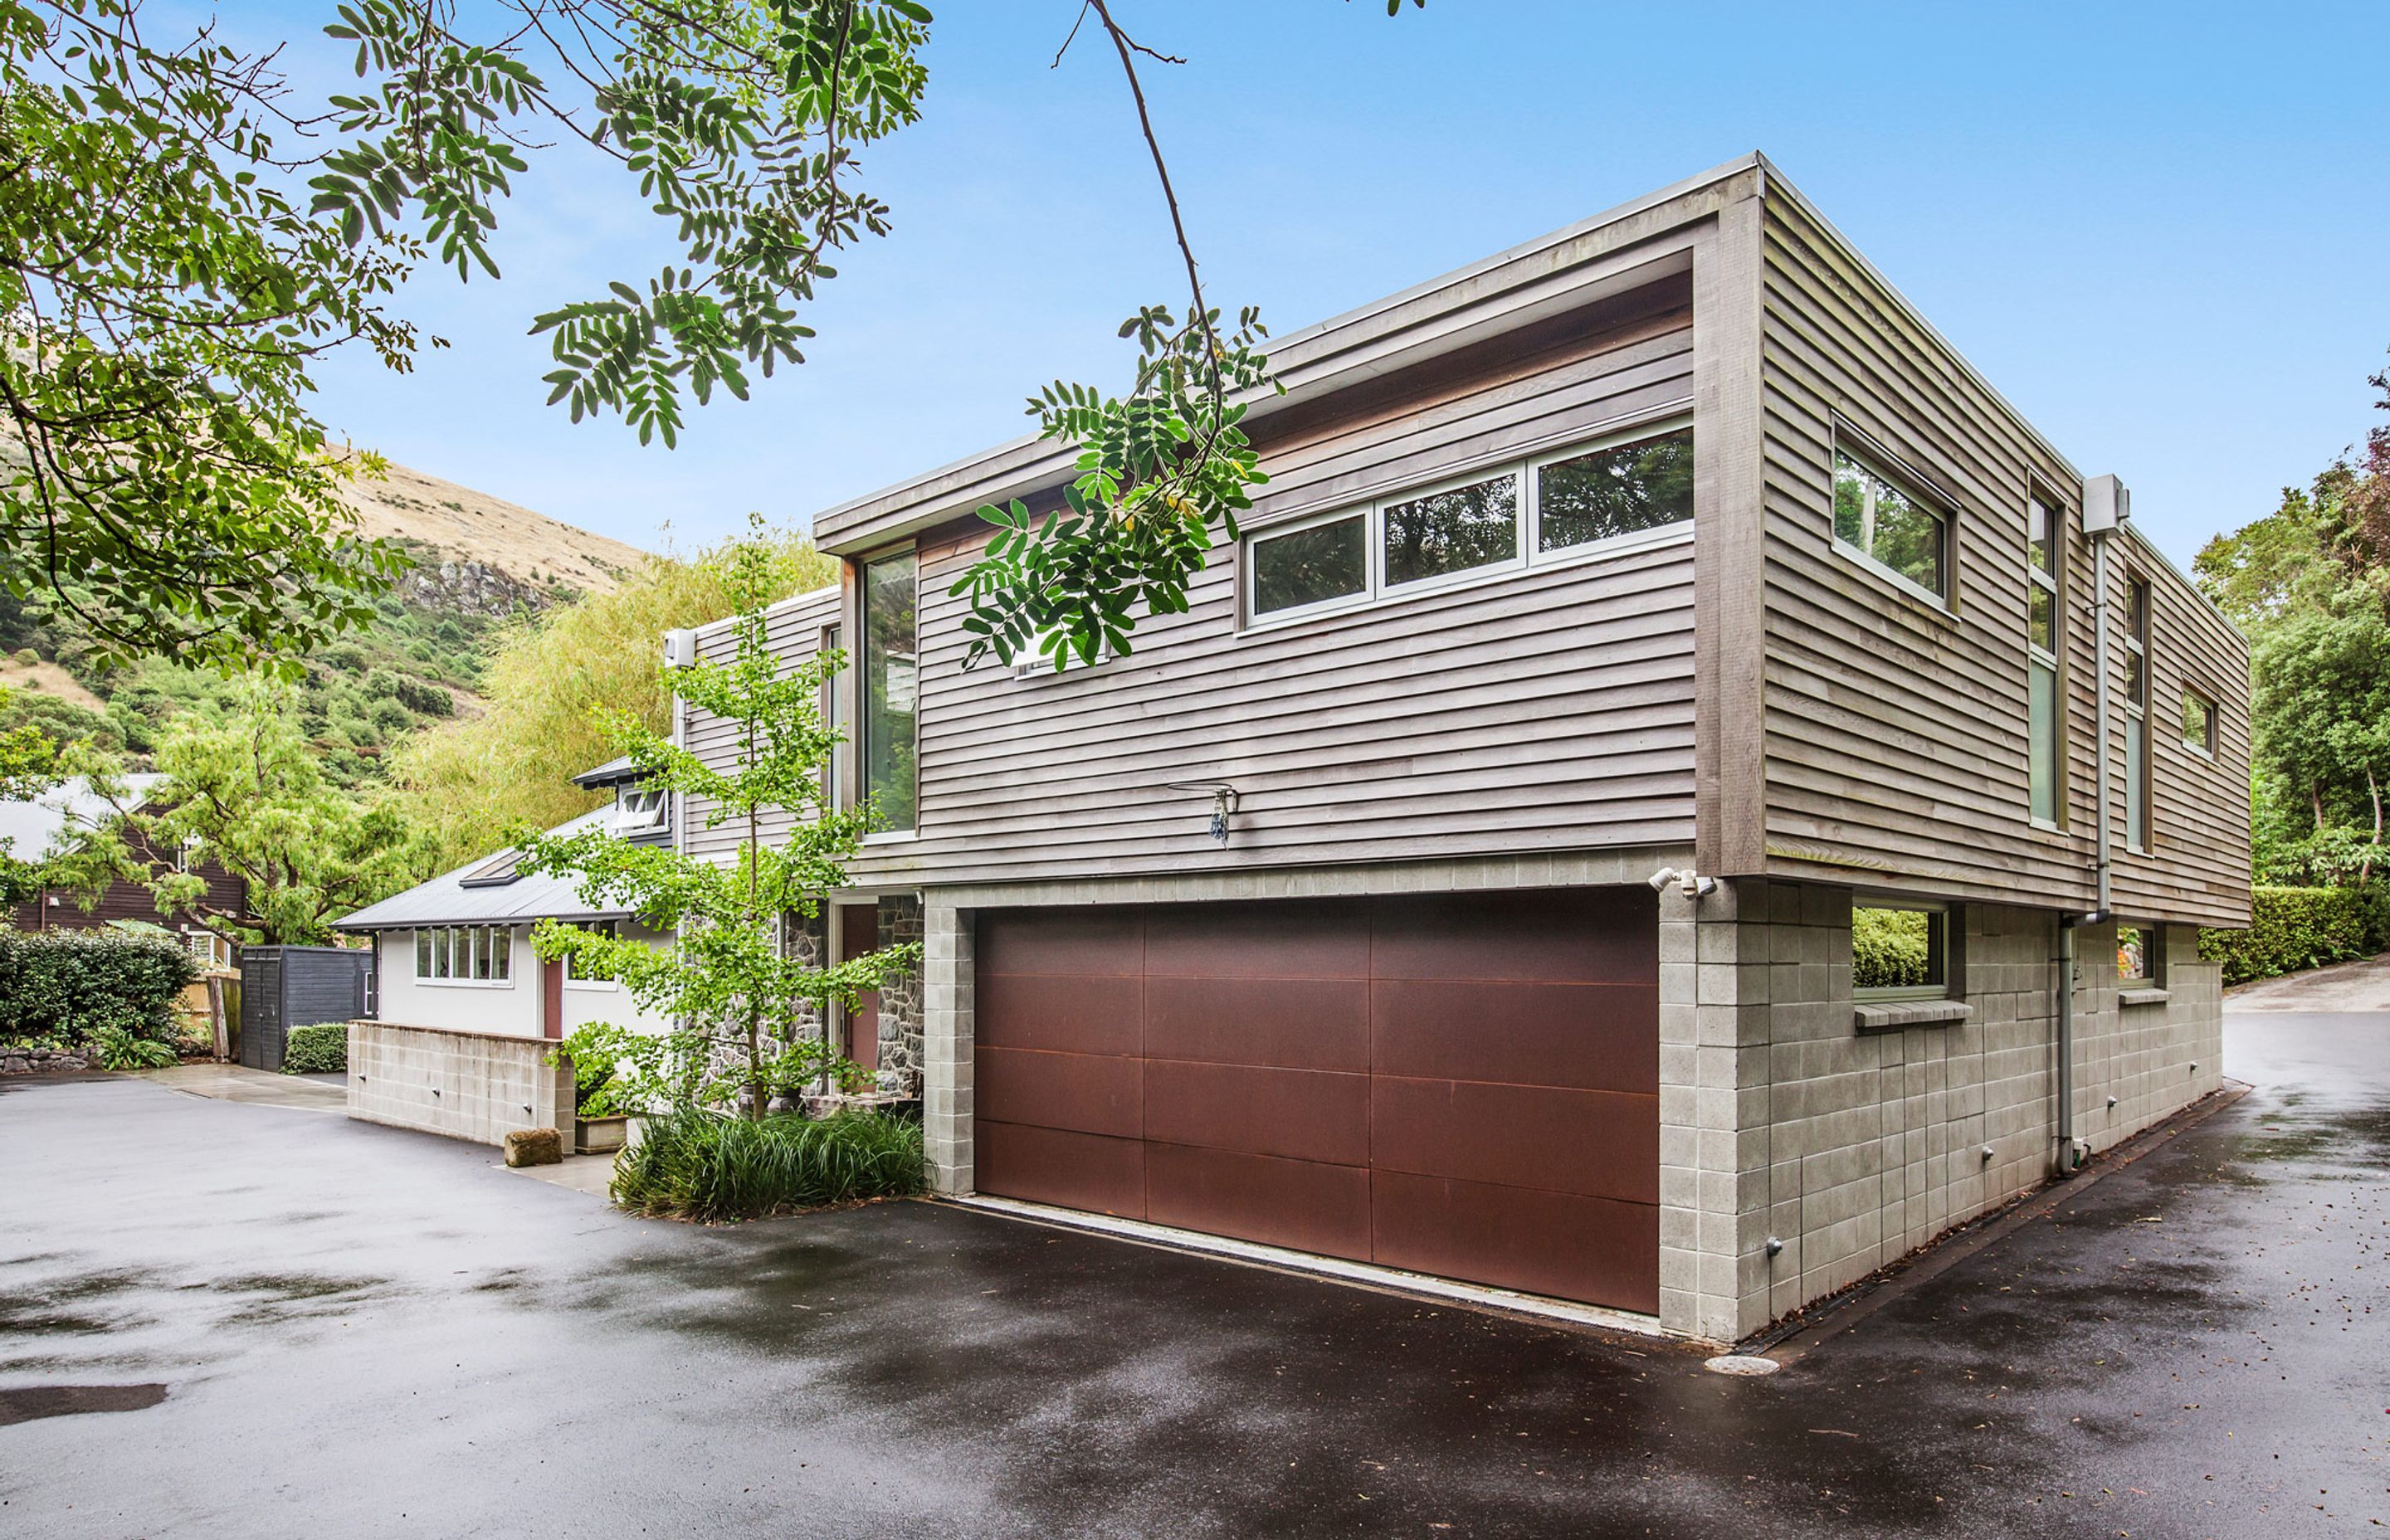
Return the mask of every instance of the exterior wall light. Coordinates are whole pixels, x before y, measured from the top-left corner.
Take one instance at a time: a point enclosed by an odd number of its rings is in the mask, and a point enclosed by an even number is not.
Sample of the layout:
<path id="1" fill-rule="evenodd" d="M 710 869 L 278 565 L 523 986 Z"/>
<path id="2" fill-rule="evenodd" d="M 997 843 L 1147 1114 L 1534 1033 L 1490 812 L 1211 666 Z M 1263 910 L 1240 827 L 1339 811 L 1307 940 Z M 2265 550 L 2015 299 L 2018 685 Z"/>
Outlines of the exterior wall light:
<path id="1" fill-rule="evenodd" d="M 1237 809 L 1240 798 L 1238 789 L 1227 783 L 1167 783 L 1165 789 L 1201 791 L 1211 793 L 1212 806 L 1208 826 L 1209 836 L 1224 849 L 1228 842 L 1231 816 Z"/>

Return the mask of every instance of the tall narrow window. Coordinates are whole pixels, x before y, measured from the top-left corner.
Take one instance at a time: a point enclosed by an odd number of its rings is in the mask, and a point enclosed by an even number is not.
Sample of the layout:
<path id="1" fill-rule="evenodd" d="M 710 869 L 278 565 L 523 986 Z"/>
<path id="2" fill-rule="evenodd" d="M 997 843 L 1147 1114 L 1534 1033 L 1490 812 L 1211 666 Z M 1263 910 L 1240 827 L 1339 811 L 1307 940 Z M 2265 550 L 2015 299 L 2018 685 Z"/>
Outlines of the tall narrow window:
<path id="1" fill-rule="evenodd" d="M 2129 579 L 2126 620 L 2126 831 L 2128 849 L 2146 853 L 2151 847 L 2151 815 L 2149 788 L 2148 708 L 2150 693 L 2150 589 L 2146 580 Z"/>
<path id="2" fill-rule="evenodd" d="M 916 557 L 909 550 L 866 564 L 862 583 L 864 792 L 874 801 L 880 830 L 906 831 L 916 828 L 918 661 Z"/>
<path id="3" fill-rule="evenodd" d="M 823 681 L 823 710 L 825 724 L 840 736 L 825 769 L 825 784 L 822 795 L 823 805 L 829 810 L 840 807 L 847 795 L 851 730 L 844 683 L 854 674 L 851 658 L 839 673 Z M 819 649 L 825 654 L 843 649 L 843 626 L 834 624 L 823 629 Z"/>
<path id="4" fill-rule="evenodd" d="M 2035 821 L 2055 827 L 2059 821 L 2062 776 L 2063 706 L 2059 686 L 2060 575 L 2063 533 L 2057 511 L 2036 496 L 2028 504 L 2028 634 L 2029 795 L 2030 815 Z"/>

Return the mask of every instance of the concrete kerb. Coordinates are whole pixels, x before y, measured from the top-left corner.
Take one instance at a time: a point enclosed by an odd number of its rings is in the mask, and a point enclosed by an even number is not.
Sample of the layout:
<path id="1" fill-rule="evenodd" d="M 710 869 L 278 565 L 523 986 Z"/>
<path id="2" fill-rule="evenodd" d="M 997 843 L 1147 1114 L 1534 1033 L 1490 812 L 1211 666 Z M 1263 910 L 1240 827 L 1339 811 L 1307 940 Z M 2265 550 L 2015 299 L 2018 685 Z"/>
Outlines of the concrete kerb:
<path id="1" fill-rule="evenodd" d="M 2140 1160 L 2242 1098 L 2255 1087 L 2246 1083 L 2228 1080 L 2225 1086 L 2093 1158 L 2088 1167 L 2071 1178 L 2055 1177 L 1769 1328 L 1732 1346 L 1735 1354 L 1768 1356 L 1786 1367 L 1863 1322 L 1867 1317 L 2026 1225 L 2047 1217 L 2093 1186 Z"/>

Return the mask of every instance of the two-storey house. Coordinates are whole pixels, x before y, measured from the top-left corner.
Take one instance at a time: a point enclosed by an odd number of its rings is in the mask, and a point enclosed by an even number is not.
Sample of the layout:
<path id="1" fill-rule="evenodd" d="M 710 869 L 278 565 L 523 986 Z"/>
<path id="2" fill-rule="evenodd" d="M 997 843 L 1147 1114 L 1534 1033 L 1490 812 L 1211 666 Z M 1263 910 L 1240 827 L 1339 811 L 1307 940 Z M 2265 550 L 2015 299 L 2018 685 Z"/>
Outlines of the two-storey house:
<path id="1" fill-rule="evenodd" d="M 773 634 L 792 658 L 835 645 L 853 657 L 826 706 L 852 734 L 835 779 L 887 817 L 811 945 L 841 951 L 923 936 L 927 963 L 843 1030 L 889 1079 L 919 1085 L 939 1187 L 1628 1312 L 1671 1330 L 1729 1341 L 1829 1293 L 2217 1087 L 2220 983 L 2195 934 L 2248 916 L 2246 652 L 2242 638 L 2131 524 L 2125 491 L 2047 443 L 1763 158 L 1753 156 L 1281 340 L 1272 361 L 1286 388 L 1248 418 L 1270 477 L 1239 540 L 1215 550 L 1183 614 L 1141 622 L 1130 655 L 1063 672 L 964 666 L 963 603 L 947 593 L 984 543 L 983 503 L 1058 507 L 1073 453 L 1049 442 L 1014 442 L 818 516 L 816 542 L 847 561 L 843 584 L 776 606 Z M 728 755 L 720 725 L 684 712 L 687 742 Z M 731 853 L 694 808 L 681 837 Z"/>

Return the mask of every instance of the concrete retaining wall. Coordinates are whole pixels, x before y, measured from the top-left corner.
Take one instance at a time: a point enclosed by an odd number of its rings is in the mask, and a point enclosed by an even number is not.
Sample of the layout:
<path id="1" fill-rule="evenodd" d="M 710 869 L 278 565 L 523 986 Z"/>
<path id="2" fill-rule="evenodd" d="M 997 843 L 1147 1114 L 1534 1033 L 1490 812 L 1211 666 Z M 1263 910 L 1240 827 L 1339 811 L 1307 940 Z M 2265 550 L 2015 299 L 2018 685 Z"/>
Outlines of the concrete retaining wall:
<path id="1" fill-rule="evenodd" d="M 356 1020 L 349 1023 L 347 1114 L 354 1119 L 495 1145 L 511 1130 L 554 1126 L 570 1140 L 576 1102 L 572 1069 L 545 1062 L 554 1042 L 508 1033 L 414 1026 L 386 1021 Z"/>

